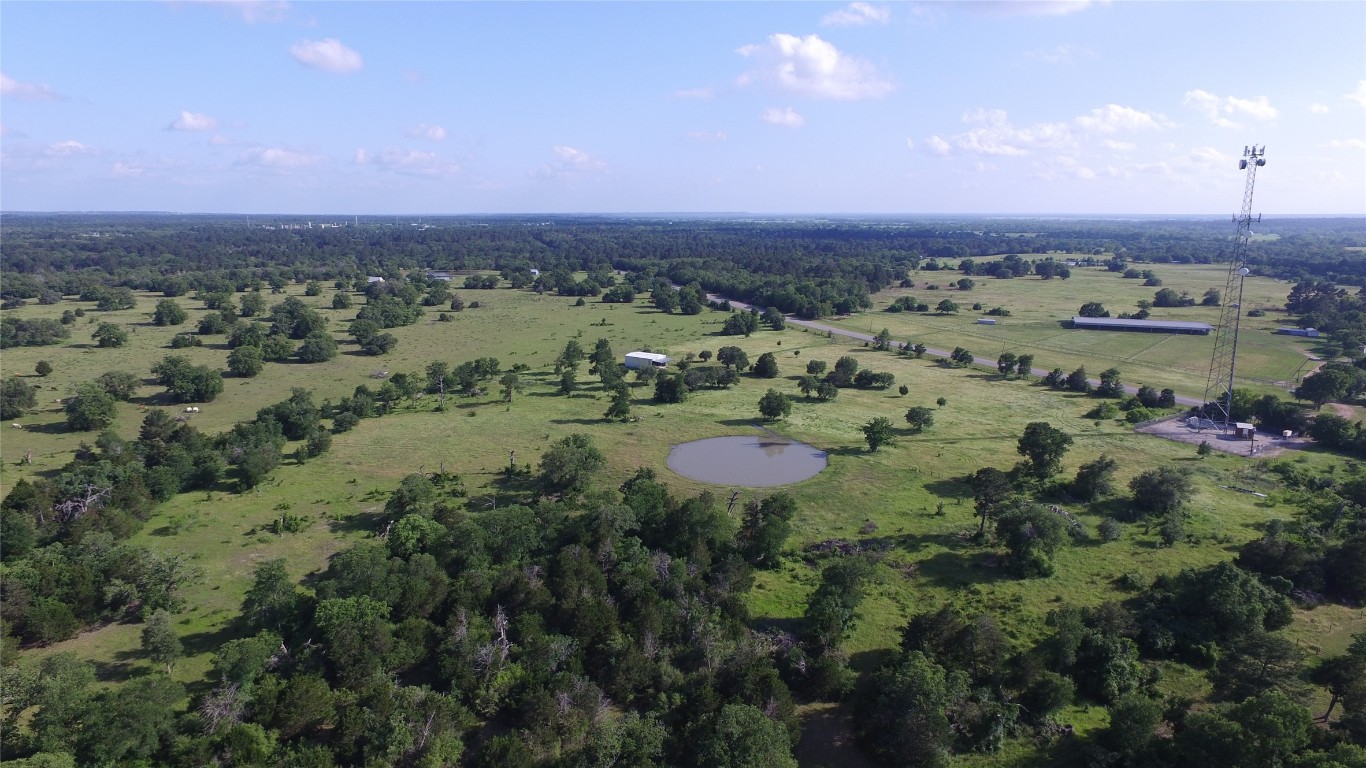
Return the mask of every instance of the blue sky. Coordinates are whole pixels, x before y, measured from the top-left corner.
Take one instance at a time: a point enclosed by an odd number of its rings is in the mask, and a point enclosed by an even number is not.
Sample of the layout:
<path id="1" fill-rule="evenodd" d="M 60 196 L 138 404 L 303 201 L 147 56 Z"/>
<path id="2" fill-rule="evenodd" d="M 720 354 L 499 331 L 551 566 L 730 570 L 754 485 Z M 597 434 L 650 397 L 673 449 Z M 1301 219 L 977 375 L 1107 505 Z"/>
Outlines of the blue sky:
<path id="1" fill-rule="evenodd" d="M 153 210 L 195 212 L 385 214 L 596 212 L 1232 214 L 1242 201 L 1237 159 L 1248 143 L 1266 144 L 1268 164 L 1258 175 L 1256 210 L 1287 214 L 1366 214 L 1366 2 L 1170 2 L 692 3 L 40 2 L 0 3 L 0 208 L 7 210 Z"/>

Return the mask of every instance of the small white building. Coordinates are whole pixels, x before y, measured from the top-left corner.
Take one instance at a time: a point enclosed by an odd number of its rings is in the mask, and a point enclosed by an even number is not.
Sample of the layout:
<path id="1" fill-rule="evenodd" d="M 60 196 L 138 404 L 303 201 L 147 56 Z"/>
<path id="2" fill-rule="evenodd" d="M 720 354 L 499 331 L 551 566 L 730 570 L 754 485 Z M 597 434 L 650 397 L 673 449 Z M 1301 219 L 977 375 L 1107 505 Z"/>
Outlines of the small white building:
<path id="1" fill-rule="evenodd" d="M 535 268 L 531 268 L 529 271 L 532 277 L 539 277 L 540 271 Z"/>
<path id="2" fill-rule="evenodd" d="M 669 358 L 665 355 L 641 351 L 636 351 L 627 353 L 624 358 L 624 363 L 627 369 L 633 370 L 642 369 L 650 367 L 663 368 L 667 366 L 669 362 Z"/>
<path id="3" fill-rule="evenodd" d="M 976 320 L 976 324 L 989 325 L 996 325 L 997 321 L 995 318 L 979 318 Z"/>
<path id="4" fill-rule="evenodd" d="M 367 276 L 366 278 L 367 284 L 382 283 L 386 280 L 381 276 Z"/>

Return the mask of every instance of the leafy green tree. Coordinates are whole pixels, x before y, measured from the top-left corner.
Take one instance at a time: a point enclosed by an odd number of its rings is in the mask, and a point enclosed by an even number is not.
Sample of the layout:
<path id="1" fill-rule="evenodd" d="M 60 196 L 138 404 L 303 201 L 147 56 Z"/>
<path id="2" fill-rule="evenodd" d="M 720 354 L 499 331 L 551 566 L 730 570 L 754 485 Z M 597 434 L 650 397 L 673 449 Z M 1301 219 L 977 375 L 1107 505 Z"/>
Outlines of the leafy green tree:
<path id="1" fill-rule="evenodd" d="M 324 653 L 334 674 L 343 685 L 353 686 L 363 682 L 382 672 L 387 658 L 394 645 L 393 628 L 388 619 L 390 609 L 388 605 L 367 595 L 359 595 L 351 597 L 324 599 L 319 602 L 313 619 L 321 634 Z"/>
<path id="2" fill-rule="evenodd" d="M 806 367 L 806 373 L 813 376 L 818 376 L 825 373 L 828 364 L 823 360 L 809 360 Z"/>
<path id="3" fill-rule="evenodd" d="M 791 529 L 791 521 L 796 512 L 796 501 L 787 493 L 779 493 L 761 500 L 755 498 L 746 504 L 742 516 L 741 526 L 736 537 L 736 547 L 747 562 L 756 567 L 772 569 L 780 566 L 782 549 Z"/>
<path id="4" fill-rule="evenodd" d="M 1104 453 L 1095 459 L 1081 465 L 1075 478 L 1068 488 L 1072 495 L 1084 501 L 1091 501 L 1111 494 L 1114 490 L 1113 478 L 1118 466 L 1117 460 Z"/>
<path id="5" fill-rule="evenodd" d="M 116 688 L 100 692 L 92 704 L 92 709 L 100 715 L 88 719 L 78 738 L 76 753 L 78 763 L 85 765 L 131 765 L 146 764 L 175 736 L 176 708 L 185 698 L 185 686 L 163 675 L 150 675 L 135 678 Z"/>
<path id="6" fill-rule="evenodd" d="M 53 366 L 48 360 L 39 360 L 35 366 L 35 373 L 39 376 L 44 378 L 50 375 L 53 371 Z"/>
<path id="7" fill-rule="evenodd" d="M 24 410 L 36 407 L 37 402 L 36 397 L 37 388 L 18 378 L 7 378 L 0 387 L 0 419 L 8 420 L 20 418 Z"/>
<path id="8" fill-rule="evenodd" d="M 543 490 L 548 493 L 571 493 L 584 491 L 595 473 L 605 466 L 605 457 L 596 447 L 589 436 L 576 433 L 559 440 L 543 454 L 540 464 L 540 480 Z"/>
<path id="9" fill-rule="evenodd" d="M 956 347 L 952 352 L 949 359 L 955 367 L 967 367 L 973 365 L 975 361 L 974 355 L 967 349 L 960 347 Z"/>
<path id="10" fill-rule="evenodd" d="M 932 426 L 934 422 L 934 411 L 927 407 L 917 406 L 909 409 L 905 415 L 905 419 L 913 431 L 920 432 Z"/>
<path id="11" fill-rule="evenodd" d="M 1054 570 L 1052 556 L 1065 537 L 1065 524 L 1061 517 L 1040 505 L 1026 504 L 1007 509 L 998 517 L 996 525 L 996 536 L 1010 550 L 1009 568 L 1015 575 L 1026 578 L 1052 575 Z"/>
<path id="12" fill-rule="evenodd" d="M 891 347 L 891 335 L 889 329 L 884 328 L 875 335 L 873 339 L 873 349 L 879 351 L 888 351 Z"/>
<path id="13" fill-rule="evenodd" d="M 259 562 L 253 573 L 253 582 L 244 599 L 241 614 L 252 627 L 282 632 L 294 622 L 300 601 L 300 597 L 293 581 L 289 576 L 283 557 Z"/>
<path id="14" fill-rule="evenodd" d="M 183 648 L 178 635 L 175 630 L 171 614 L 166 609 L 157 609 L 147 620 L 141 632 L 142 650 L 153 663 L 165 665 L 169 675 L 175 663 L 183 653 Z"/>
<path id="15" fill-rule="evenodd" d="M 1004 352 L 998 357 L 997 364 L 998 372 L 1005 377 L 1009 377 L 1014 373 L 1017 362 L 1017 356 L 1012 352 Z"/>
<path id="16" fill-rule="evenodd" d="M 503 401 L 510 403 L 516 393 L 523 391 L 524 386 L 518 373 L 509 371 L 500 378 L 499 383 L 502 389 Z"/>
<path id="17" fill-rule="evenodd" d="M 241 295 L 239 313 L 243 317 L 255 317 L 262 316 L 266 311 L 266 298 L 258 291 L 251 291 Z"/>
<path id="18" fill-rule="evenodd" d="M 195 366 L 185 357 L 178 355 L 169 355 L 152 367 L 151 372 L 157 376 L 158 380 L 178 402 L 211 402 L 223 389 L 222 375 L 219 371 L 203 366 Z"/>
<path id="19" fill-rule="evenodd" d="M 716 357 L 717 361 L 730 368 L 742 371 L 749 367 L 749 359 L 743 350 L 735 346 L 723 346 L 717 352 Z"/>
<path id="20" fill-rule="evenodd" d="M 936 306 L 935 312 L 943 314 L 957 313 L 960 310 L 958 304 L 947 298 L 940 301 Z"/>
<path id="21" fill-rule="evenodd" d="M 330 360 L 338 354 L 338 346 L 334 338 L 323 330 L 309 335 L 304 338 L 297 352 L 299 359 L 306 363 L 318 363 Z"/>
<path id="22" fill-rule="evenodd" d="M 761 378 L 775 378 L 779 375 L 779 371 L 775 356 L 771 351 L 760 355 L 755 364 L 754 369 L 755 375 Z"/>
<path id="23" fill-rule="evenodd" d="M 125 345 L 129 338 L 128 333 L 114 323 L 102 322 L 97 327 L 92 336 L 100 348 L 116 348 Z"/>
<path id="24" fill-rule="evenodd" d="M 1155 732 L 1162 719 L 1162 706 L 1160 702 L 1139 693 L 1132 693 L 1122 697 L 1110 706 L 1110 723 L 1107 729 L 1100 734 L 1099 741 L 1111 751 L 1119 756 L 1123 764 L 1130 765 L 1138 764 L 1141 758 L 1155 738 Z"/>
<path id="25" fill-rule="evenodd" d="M 1156 514 L 1160 516 L 1178 512 L 1183 508 L 1194 494 L 1194 485 L 1189 471 L 1175 466 L 1166 466 L 1144 472 L 1130 480 L 1129 487 L 1133 494 L 1133 502 L 1136 509 L 1146 513 Z"/>
<path id="26" fill-rule="evenodd" d="M 819 384 L 816 390 L 817 398 L 822 401 L 826 401 L 835 399 L 839 391 L 838 387 L 834 384 L 825 380 Z"/>
<path id="27" fill-rule="evenodd" d="M 666 404 L 684 402 L 688 391 L 683 371 L 674 375 L 660 374 L 656 377 L 654 392 L 654 398 L 656 402 Z"/>
<path id="28" fill-rule="evenodd" d="M 1122 398 L 1124 395 L 1124 389 L 1121 379 L 1121 372 L 1115 368 L 1111 368 L 1104 371 L 1100 374 L 1100 383 L 1096 390 L 1096 395 L 1100 397 L 1111 398 Z"/>
<path id="29" fill-rule="evenodd" d="M 233 350 L 228 354 L 227 364 L 229 372 L 236 376 L 246 378 L 254 377 L 260 374 L 264 366 L 261 348 L 252 346 L 243 346 Z"/>
<path id="30" fill-rule="evenodd" d="M 869 452 L 876 452 L 884 444 L 891 442 L 895 435 L 890 419 L 883 417 L 875 417 L 861 427 L 869 447 Z"/>
<path id="31" fill-rule="evenodd" d="M 1079 367 L 1065 377 L 1063 383 L 1069 390 L 1082 393 L 1088 393 L 1092 391 L 1092 386 L 1089 381 L 1084 367 Z"/>
<path id="32" fill-rule="evenodd" d="M 1053 427 L 1046 422 L 1030 422 L 1017 444 L 1017 452 L 1026 457 L 1023 468 L 1026 473 L 1038 480 L 1046 480 L 1060 469 L 1062 459 L 1073 441 L 1071 436 Z"/>
<path id="33" fill-rule="evenodd" d="M 769 389 L 760 400 L 758 406 L 761 414 L 768 420 L 775 420 L 783 418 L 791 413 L 791 402 L 787 396 L 774 389 Z"/>
<path id="34" fill-rule="evenodd" d="M 841 640 L 852 628 L 857 618 L 857 610 L 864 596 L 863 586 L 874 570 L 873 564 L 863 557 L 846 557 L 834 561 L 823 569 L 820 583 L 808 601 L 803 620 L 803 636 L 810 646 L 821 653 L 836 647 Z"/>
<path id="35" fill-rule="evenodd" d="M 67 399 L 64 407 L 67 425 L 70 429 L 80 431 L 91 431 L 105 429 L 113 423 L 116 416 L 116 402 L 110 394 L 92 381 L 79 386 L 73 396 Z"/>
<path id="36" fill-rule="evenodd" d="M 896 660 L 876 671 L 867 687 L 868 695 L 858 703 L 855 725 L 860 740 L 875 757 L 888 764 L 918 768 L 948 768 L 953 734 L 946 712 L 952 703 L 964 698 L 965 680 L 953 675 L 918 651 L 900 654 Z"/>
<path id="37" fill-rule="evenodd" d="M 1014 497 L 1016 490 L 1008 474 L 992 467 L 983 467 L 973 474 L 971 480 L 975 504 L 975 509 L 981 520 L 977 534 L 980 539 L 984 535 L 988 520 L 997 517 Z"/>
<path id="38" fill-rule="evenodd" d="M 1078 316 L 1086 318 L 1105 318 L 1110 317 L 1110 314 L 1100 302 L 1087 302 L 1081 306 L 1078 312 Z"/>
<path id="39" fill-rule="evenodd" d="M 832 371 L 826 375 L 826 381 L 838 387 L 846 387 L 852 384 L 857 373 L 859 366 L 857 359 L 851 356 L 841 356 L 837 361 Z"/>
<path id="40" fill-rule="evenodd" d="M 726 766 L 730 768 L 796 768 L 798 764 L 792 754 L 788 729 L 783 723 L 770 717 L 758 708 L 745 704 L 727 704 L 702 728 L 695 738 L 696 757 L 694 764 L 700 768 Z"/>
<path id="41" fill-rule="evenodd" d="M 158 326 L 181 325 L 186 321 L 188 316 L 185 310 L 173 299 L 167 298 L 158 301 L 153 314 L 153 323 Z"/>
<path id="42" fill-rule="evenodd" d="M 802 392 L 803 396 L 808 398 L 818 389 L 820 382 L 814 375 L 802 375 L 798 382 L 798 389 Z"/>
<path id="43" fill-rule="evenodd" d="M 1020 354 L 1016 360 L 1016 375 L 1022 378 L 1029 378 L 1031 374 L 1034 359 L 1034 355 L 1030 354 Z"/>

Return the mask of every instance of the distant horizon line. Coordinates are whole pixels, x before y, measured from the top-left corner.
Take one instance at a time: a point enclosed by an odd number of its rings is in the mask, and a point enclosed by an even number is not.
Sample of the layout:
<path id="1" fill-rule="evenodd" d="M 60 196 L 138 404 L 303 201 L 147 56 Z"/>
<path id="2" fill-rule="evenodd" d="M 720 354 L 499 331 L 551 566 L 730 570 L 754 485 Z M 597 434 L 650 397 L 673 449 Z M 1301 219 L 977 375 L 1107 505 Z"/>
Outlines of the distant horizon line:
<path id="1" fill-rule="evenodd" d="M 1235 213 L 1089 213 L 1067 212 L 1041 213 L 977 213 L 957 212 L 935 213 L 872 213 L 716 211 L 662 211 L 648 212 L 594 211 L 560 212 L 533 211 L 529 212 L 397 213 L 360 213 L 314 212 L 310 213 L 135 210 L 0 210 L 0 216 L 91 216 L 96 215 L 218 217 L 266 217 L 289 218 L 327 217 L 349 219 L 365 217 L 370 219 L 512 217 L 584 217 L 641 218 L 686 217 L 693 218 L 726 217 L 885 219 L 964 218 L 987 219 L 1230 219 L 1234 219 Z M 1353 213 L 1265 213 L 1260 215 L 1283 218 L 1366 218 L 1366 212 Z"/>

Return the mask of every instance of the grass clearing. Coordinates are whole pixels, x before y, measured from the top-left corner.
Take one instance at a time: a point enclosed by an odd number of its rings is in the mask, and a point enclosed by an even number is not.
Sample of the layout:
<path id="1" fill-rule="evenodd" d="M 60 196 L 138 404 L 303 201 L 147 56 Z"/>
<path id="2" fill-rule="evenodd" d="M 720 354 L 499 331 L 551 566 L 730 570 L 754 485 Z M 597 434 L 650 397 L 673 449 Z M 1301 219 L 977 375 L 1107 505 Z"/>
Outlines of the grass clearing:
<path id="1" fill-rule="evenodd" d="M 1099 267 L 1074 267 L 1070 279 L 1043 280 L 1035 276 L 1004 280 L 978 276 L 969 292 L 951 288 L 964 275 L 957 271 L 915 271 L 916 288 L 895 288 L 876 294 L 871 312 L 827 322 L 846 329 L 874 333 L 886 326 L 898 342 L 908 340 L 947 350 L 961 346 L 990 361 L 1004 351 L 1036 354 L 1035 367 L 1072 369 L 1083 365 L 1093 377 L 1106 368 L 1119 367 L 1126 383 L 1174 388 L 1181 395 L 1202 397 L 1207 381 L 1214 336 L 1071 330 L 1059 324 L 1076 314 L 1083 302 L 1100 301 L 1113 315 L 1137 311 L 1137 300 L 1151 300 L 1158 289 Z M 1250 277 L 1245 280 L 1243 307 L 1267 311 L 1263 318 L 1242 318 L 1239 346 L 1239 385 L 1258 393 L 1281 393 L 1314 368 L 1311 359 L 1321 352 L 1318 340 L 1274 334 L 1275 329 L 1290 322 L 1283 306 L 1291 284 L 1270 278 Z M 1228 267 L 1222 265 L 1148 264 L 1163 281 L 1162 287 L 1186 292 L 1199 301 L 1207 289 L 1223 290 Z M 959 315 L 882 312 L 899 297 L 910 295 L 932 307 L 946 297 L 960 306 Z M 1219 308 L 1198 306 L 1182 308 L 1153 308 L 1152 319 L 1191 321 L 1218 324 Z M 977 302 L 986 310 L 1000 306 L 1012 312 L 994 325 L 976 325 L 980 313 L 970 309 Z M 940 290 L 926 290 L 927 284 L 939 284 Z"/>

